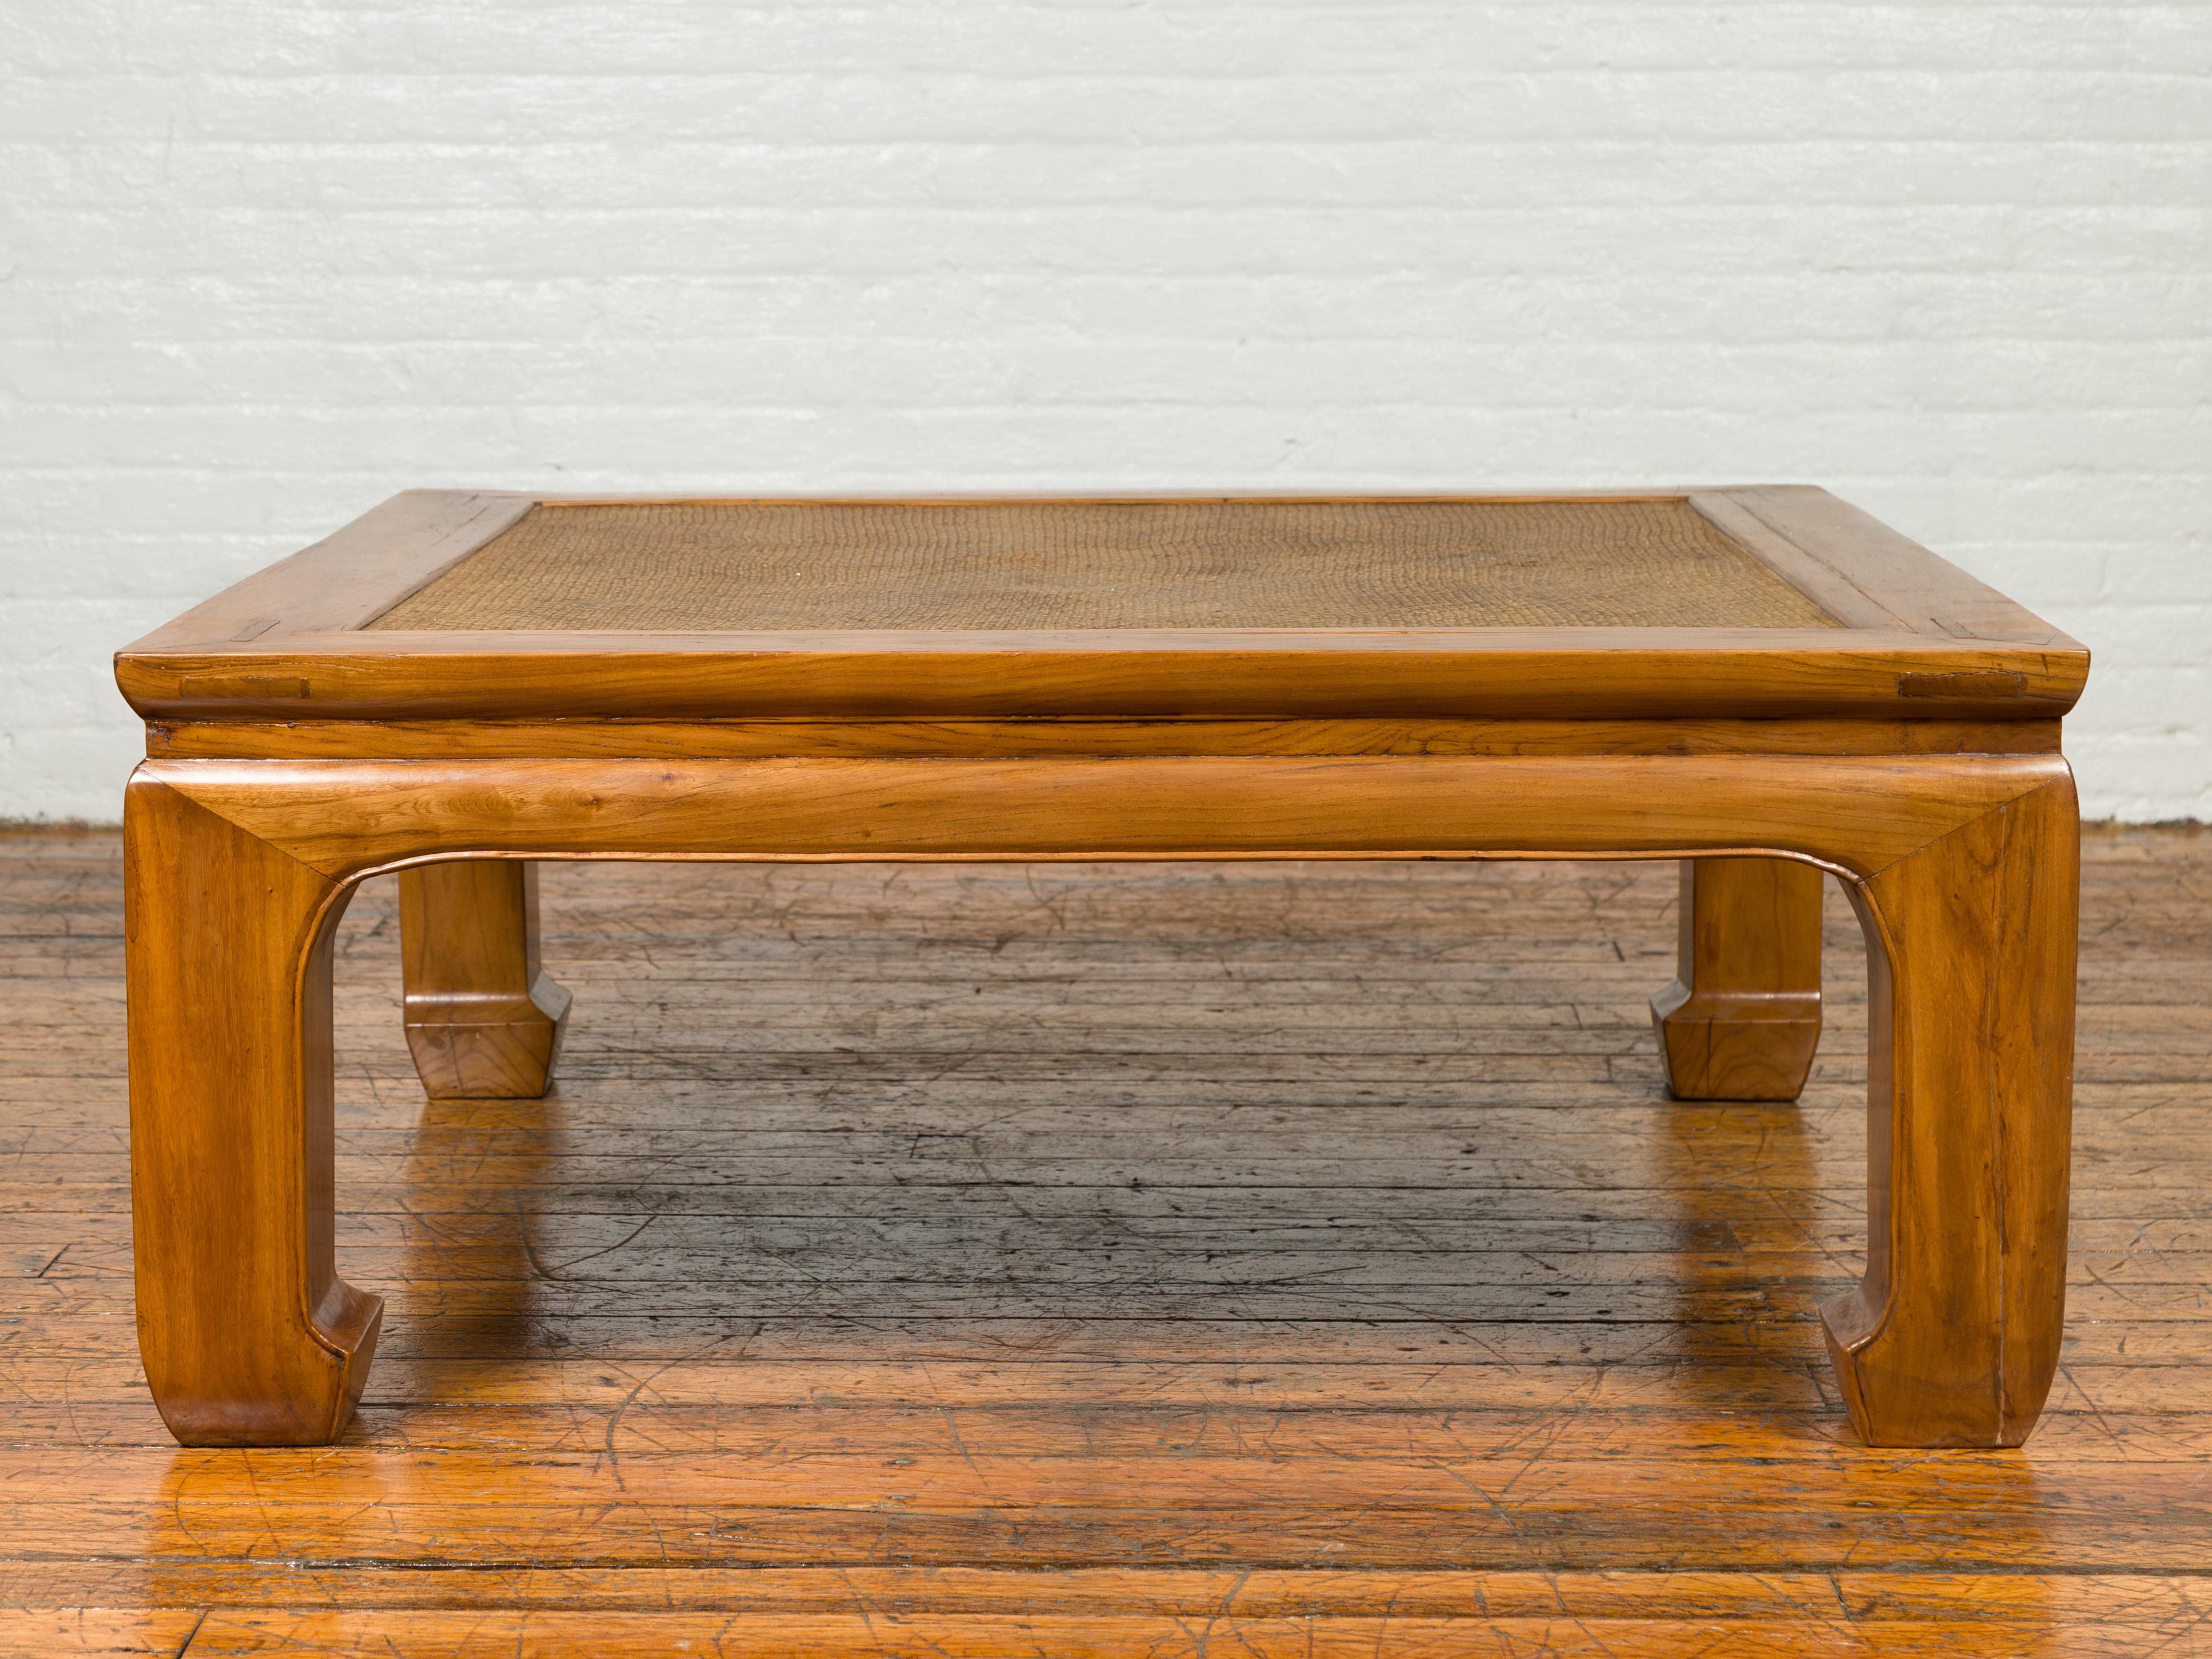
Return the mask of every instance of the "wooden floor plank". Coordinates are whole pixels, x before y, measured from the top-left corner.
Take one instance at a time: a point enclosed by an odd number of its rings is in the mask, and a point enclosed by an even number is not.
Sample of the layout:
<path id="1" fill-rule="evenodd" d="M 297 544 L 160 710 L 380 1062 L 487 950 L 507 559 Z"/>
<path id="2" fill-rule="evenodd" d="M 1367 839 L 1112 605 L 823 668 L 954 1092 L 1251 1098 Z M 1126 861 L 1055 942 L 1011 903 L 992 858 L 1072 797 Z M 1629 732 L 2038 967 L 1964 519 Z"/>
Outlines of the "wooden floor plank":
<path id="1" fill-rule="evenodd" d="M 341 1264 L 389 1301 L 382 1356 L 345 1442 L 319 1452 L 179 1452 L 159 1427 L 132 1351 L 118 846 L 110 835 L 0 836 L 0 965 L 15 1020 L 0 1071 L 0 1653 L 501 1654 L 2192 1655 L 2212 1645 L 2212 839 L 2187 831 L 2094 831 L 2086 841 L 2075 1222 L 2066 1355 L 2043 1428 L 2018 1453 L 1871 1453 L 1851 1439 L 1813 1317 L 1863 1261 L 1864 949 L 1839 892 L 1826 896 L 1826 1037 L 1800 1106 L 1677 1105 L 1664 1097 L 1644 999 L 1672 975 L 1673 870 L 1662 865 L 548 866 L 545 957 L 579 997 L 559 1091 L 545 1103 L 424 1102 L 398 1030 L 396 899 L 372 882 L 341 925 L 338 1007 Z"/>

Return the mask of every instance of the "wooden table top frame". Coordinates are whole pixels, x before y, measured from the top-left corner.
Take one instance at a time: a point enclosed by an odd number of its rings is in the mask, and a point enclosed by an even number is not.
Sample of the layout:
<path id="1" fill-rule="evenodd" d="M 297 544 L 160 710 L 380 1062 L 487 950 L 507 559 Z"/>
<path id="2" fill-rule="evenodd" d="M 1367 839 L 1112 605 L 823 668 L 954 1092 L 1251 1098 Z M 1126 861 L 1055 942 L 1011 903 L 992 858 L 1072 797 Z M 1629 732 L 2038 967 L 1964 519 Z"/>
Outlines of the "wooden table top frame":
<path id="1" fill-rule="evenodd" d="M 150 1389 L 184 1444 L 320 1444 L 343 1431 L 371 1362 L 382 1304 L 338 1278 L 332 1253 L 331 938 L 350 890 L 370 874 L 402 872 L 410 1038 L 433 1092 L 529 1096 L 544 1091 L 567 999 L 538 968 L 529 860 L 559 858 L 799 860 L 1647 857 L 1685 861 L 1680 980 L 1653 1000 L 1672 1085 L 1683 1097 L 1793 1097 L 1819 1035 L 1819 872 L 1844 883 L 1869 940 L 1869 1271 L 1822 1318 L 1854 1426 L 1871 1445 L 2017 1445 L 2032 1429 L 2056 1367 L 2063 1307 L 2078 868 L 2078 812 L 2059 726 L 2087 680 L 2087 651 L 1996 592 L 1818 489 L 1769 486 L 1621 497 L 1458 497 L 1460 501 L 1645 499 L 1686 504 L 1833 621 L 1822 628 L 1122 629 L 553 632 L 370 627 L 550 498 L 493 492 L 409 492 L 118 653 L 118 681 L 149 733 L 125 806 L 132 1141 L 139 1339 Z"/>

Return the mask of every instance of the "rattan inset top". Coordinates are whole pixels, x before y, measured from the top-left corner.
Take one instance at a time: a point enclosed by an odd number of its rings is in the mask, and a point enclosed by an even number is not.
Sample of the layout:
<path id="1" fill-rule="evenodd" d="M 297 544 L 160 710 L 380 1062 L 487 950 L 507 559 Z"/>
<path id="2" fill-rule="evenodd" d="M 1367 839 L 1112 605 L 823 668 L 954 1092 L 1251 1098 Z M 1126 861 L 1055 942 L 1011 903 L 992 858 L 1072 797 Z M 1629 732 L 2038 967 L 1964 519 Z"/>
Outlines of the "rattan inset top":
<path id="1" fill-rule="evenodd" d="M 377 629 L 698 632 L 826 629 L 1338 629 L 1649 627 L 1826 629 L 1840 625 L 1681 500 L 1549 501 L 787 503 L 541 504 L 509 530 L 368 624 Z"/>

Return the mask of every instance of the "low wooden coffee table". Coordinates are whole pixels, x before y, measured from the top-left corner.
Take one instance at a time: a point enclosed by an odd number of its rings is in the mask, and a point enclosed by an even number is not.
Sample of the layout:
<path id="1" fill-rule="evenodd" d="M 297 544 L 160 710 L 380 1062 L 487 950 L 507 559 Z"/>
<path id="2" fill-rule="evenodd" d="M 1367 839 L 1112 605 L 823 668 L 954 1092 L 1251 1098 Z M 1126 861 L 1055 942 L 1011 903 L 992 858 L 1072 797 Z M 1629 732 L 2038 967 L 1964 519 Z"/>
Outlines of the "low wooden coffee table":
<path id="1" fill-rule="evenodd" d="M 1871 975 L 1869 1270 L 1823 1317 L 1853 1424 L 1875 1445 L 2008 1446 L 2030 1431 L 2054 1372 L 2063 1305 L 2078 848 L 2076 805 L 2059 727 L 2086 680 L 2087 651 L 1997 593 L 1817 489 L 1762 488 L 1637 496 L 987 501 L 555 501 L 501 493 L 408 493 L 121 652 L 117 677 L 149 734 L 126 805 L 132 1139 L 139 1339 L 153 1395 L 185 1444 L 317 1444 L 342 1431 L 369 1367 L 382 1304 L 334 1273 L 331 942 L 350 891 L 372 873 L 401 872 L 408 1037 L 433 1094 L 542 1094 L 568 999 L 538 968 L 532 859 L 805 860 L 1642 857 L 1684 860 L 1680 981 L 1653 1000 L 1673 1089 L 1686 1097 L 1791 1098 L 1819 1034 L 1819 872 L 1841 879 L 1866 930 Z"/>

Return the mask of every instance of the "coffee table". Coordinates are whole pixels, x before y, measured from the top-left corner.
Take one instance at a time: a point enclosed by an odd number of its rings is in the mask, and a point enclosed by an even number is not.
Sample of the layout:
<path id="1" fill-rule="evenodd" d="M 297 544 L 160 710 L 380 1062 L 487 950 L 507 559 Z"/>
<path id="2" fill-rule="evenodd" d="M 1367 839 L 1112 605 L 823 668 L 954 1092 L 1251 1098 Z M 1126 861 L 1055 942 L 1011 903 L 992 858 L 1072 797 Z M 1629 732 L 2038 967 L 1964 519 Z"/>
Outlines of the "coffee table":
<path id="1" fill-rule="evenodd" d="M 2052 1378 L 2063 1322 L 2078 866 L 2077 806 L 2059 731 L 2087 675 L 2087 652 L 1993 590 L 1818 489 L 1770 487 L 1622 495 L 1064 501 L 562 501 L 498 492 L 410 491 L 120 652 L 117 677 L 149 737 L 126 805 L 131 1129 L 140 1348 L 153 1396 L 184 1444 L 319 1444 L 343 1429 L 371 1362 L 382 1303 L 337 1277 L 333 1255 L 331 957 L 334 924 L 364 877 L 401 872 L 407 1036 L 431 1093 L 531 1097 L 544 1091 L 568 999 L 539 969 L 532 860 L 579 858 L 807 860 L 1635 857 L 1683 860 L 1679 981 L 1653 1000 L 1671 1086 L 1682 1097 L 1792 1098 L 1818 1039 L 1820 872 L 1841 880 L 1866 931 L 1871 975 L 1868 1273 L 1822 1316 L 1852 1423 L 1873 1445 L 2009 1446 L 2029 1433 Z"/>

